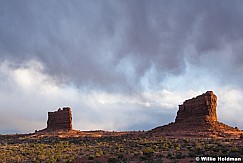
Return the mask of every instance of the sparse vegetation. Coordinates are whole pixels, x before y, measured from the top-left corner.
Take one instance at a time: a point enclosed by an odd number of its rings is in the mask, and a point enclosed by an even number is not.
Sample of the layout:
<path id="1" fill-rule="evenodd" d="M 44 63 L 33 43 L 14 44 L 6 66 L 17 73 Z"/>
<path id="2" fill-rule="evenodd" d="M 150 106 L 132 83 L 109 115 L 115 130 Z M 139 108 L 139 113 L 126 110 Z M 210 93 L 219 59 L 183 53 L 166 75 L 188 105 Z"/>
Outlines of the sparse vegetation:
<path id="1" fill-rule="evenodd" d="M 131 161 L 140 162 L 144 162 L 151 161 L 155 162 L 164 161 L 175 161 L 182 160 L 190 162 L 195 159 L 196 156 L 227 156 L 242 157 L 243 146 L 241 142 L 233 139 L 205 139 L 185 138 L 177 139 L 167 138 L 159 136 L 155 137 L 146 133 L 140 134 L 135 132 L 133 133 L 113 136 L 91 137 L 66 137 L 62 138 L 55 136 L 49 136 L 35 137 L 26 135 L 4 136 L 0 136 L 0 158 L 1 162 L 59 162 L 57 161 L 66 162 L 84 161 L 105 162 L 127 162 Z"/>

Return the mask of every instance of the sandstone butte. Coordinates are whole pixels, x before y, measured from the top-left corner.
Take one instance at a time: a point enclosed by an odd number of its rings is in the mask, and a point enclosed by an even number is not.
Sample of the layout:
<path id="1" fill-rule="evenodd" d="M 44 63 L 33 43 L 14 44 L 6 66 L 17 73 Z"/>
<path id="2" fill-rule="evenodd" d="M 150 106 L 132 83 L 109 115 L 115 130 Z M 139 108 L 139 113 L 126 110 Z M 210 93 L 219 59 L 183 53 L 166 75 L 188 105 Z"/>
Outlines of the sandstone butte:
<path id="1" fill-rule="evenodd" d="M 62 108 L 64 109 L 59 108 L 57 111 L 52 112 L 48 112 L 47 128 L 44 129 L 39 131 L 40 132 L 47 131 L 45 132 L 60 131 L 69 131 L 73 130 L 72 125 L 72 115 L 71 108 L 67 107 Z"/>
<path id="2" fill-rule="evenodd" d="M 207 91 L 207 92 L 194 98 L 187 100 L 181 105 L 179 105 L 179 109 L 176 117 L 175 122 L 170 123 L 167 125 L 161 126 L 151 130 L 152 133 L 162 135 L 176 137 L 194 136 L 205 137 L 232 137 L 239 138 L 242 133 L 237 127 L 234 128 L 230 126 L 220 122 L 218 123 L 216 110 L 217 106 L 217 96 L 211 91 Z"/>

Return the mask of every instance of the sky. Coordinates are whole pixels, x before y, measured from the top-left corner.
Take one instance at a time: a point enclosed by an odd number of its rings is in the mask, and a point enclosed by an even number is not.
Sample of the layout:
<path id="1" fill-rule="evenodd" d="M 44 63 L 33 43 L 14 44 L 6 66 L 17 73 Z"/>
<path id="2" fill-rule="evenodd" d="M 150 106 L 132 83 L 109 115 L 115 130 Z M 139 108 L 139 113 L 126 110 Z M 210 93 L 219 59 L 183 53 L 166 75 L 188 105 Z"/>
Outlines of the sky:
<path id="1" fill-rule="evenodd" d="M 94 130 L 98 129 L 112 131 L 147 130 L 167 124 L 175 119 L 179 104 L 186 100 L 211 90 L 218 96 L 217 116 L 220 121 L 243 130 L 243 74 L 243 0 L 237 0 L 156 0 L 152 1 L 138 0 L 69 0 L 36 1 L 28 0 L 0 0 L 0 134 L 13 133 L 27 133 L 46 128 L 47 112 L 68 106 L 72 108 L 74 129 L 83 130 Z"/>

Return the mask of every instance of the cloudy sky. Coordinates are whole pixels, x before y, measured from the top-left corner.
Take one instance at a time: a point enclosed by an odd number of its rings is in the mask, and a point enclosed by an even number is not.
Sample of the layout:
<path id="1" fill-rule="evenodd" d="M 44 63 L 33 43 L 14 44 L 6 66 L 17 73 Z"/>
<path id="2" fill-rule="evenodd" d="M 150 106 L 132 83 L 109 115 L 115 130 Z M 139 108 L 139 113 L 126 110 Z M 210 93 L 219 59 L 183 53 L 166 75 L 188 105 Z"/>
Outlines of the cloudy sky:
<path id="1" fill-rule="evenodd" d="M 218 97 L 218 119 L 227 124 L 243 129 L 243 29 L 243 0 L 163 0 L 159 1 L 125 0 L 81 0 L 55 0 L 51 1 L 13 0 L 0 0 L 0 134 L 9 133 L 24 133 L 46 128 L 47 112 L 56 110 L 61 107 L 70 106 L 73 112 L 73 125 L 75 129 L 84 130 L 92 130 L 99 129 L 112 131 L 131 130 L 147 130 L 174 121 L 179 104 L 186 100 L 212 89 Z"/>

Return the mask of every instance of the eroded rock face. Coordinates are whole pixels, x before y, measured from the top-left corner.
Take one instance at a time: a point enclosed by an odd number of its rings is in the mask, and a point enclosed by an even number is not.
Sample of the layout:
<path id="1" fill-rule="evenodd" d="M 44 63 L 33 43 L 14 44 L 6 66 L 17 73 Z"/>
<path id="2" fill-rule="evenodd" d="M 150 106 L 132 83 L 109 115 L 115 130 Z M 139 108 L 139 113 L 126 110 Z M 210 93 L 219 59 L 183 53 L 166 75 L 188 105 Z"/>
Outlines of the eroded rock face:
<path id="1" fill-rule="evenodd" d="M 48 117 L 47 126 L 46 130 L 51 131 L 62 130 L 67 131 L 72 130 L 72 113 L 70 108 L 68 107 L 66 107 L 62 109 L 58 109 L 58 111 L 50 112 L 48 112 Z"/>
<path id="2" fill-rule="evenodd" d="M 154 133 L 158 133 L 161 135 L 171 136 L 178 137 L 182 136 L 211 137 L 228 137 L 239 138 L 243 132 L 238 129 L 217 121 L 216 106 L 217 108 L 217 96 L 211 91 L 207 91 L 207 92 L 194 98 L 187 100 L 181 105 L 179 105 L 179 109 L 176 117 L 175 122 L 172 122 L 167 125 L 156 127 L 150 131 Z"/>
<path id="3" fill-rule="evenodd" d="M 175 120 L 176 123 L 179 122 L 185 121 L 190 122 L 201 121 L 212 122 L 216 122 L 217 120 L 216 108 L 217 106 L 217 96 L 211 91 L 207 91 L 207 92 L 194 98 L 187 100 L 181 105 L 179 105 L 179 109 Z"/>

